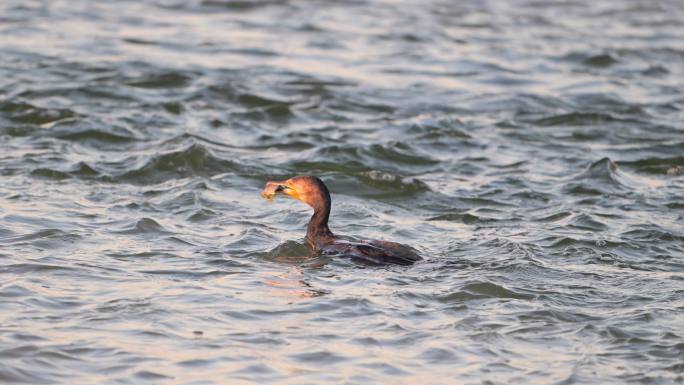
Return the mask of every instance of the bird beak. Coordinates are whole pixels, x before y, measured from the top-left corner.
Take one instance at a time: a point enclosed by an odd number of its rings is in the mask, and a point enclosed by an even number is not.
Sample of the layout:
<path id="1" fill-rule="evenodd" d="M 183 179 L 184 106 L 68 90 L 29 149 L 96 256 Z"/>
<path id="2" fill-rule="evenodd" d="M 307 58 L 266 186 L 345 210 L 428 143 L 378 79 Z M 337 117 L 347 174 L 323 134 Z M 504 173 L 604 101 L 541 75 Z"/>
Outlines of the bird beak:
<path id="1" fill-rule="evenodd" d="M 288 181 L 280 182 L 269 181 L 261 192 L 261 196 L 269 201 L 275 198 L 278 193 L 288 195 L 295 199 L 299 199 L 297 192 L 295 189 L 289 186 Z"/>

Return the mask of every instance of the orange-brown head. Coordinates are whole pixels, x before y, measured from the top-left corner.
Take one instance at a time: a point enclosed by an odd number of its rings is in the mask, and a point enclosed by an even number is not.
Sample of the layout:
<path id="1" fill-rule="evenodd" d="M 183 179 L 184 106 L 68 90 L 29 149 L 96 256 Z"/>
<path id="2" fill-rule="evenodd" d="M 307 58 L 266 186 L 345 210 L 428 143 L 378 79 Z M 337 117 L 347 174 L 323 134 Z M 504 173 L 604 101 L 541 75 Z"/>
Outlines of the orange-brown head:
<path id="1" fill-rule="evenodd" d="M 261 194 L 264 198 L 271 200 L 278 194 L 284 194 L 301 201 L 309 205 L 314 209 L 314 213 L 307 226 L 307 233 L 306 238 L 310 245 L 315 249 L 321 248 L 321 244 L 328 244 L 335 238 L 328 226 L 328 221 L 331 209 L 331 200 L 329 192 L 324 183 L 318 178 L 314 176 L 297 176 L 281 182 L 268 181 Z"/>
<path id="2" fill-rule="evenodd" d="M 330 205 L 330 195 L 328 190 L 324 183 L 318 178 L 314 176 L 297 176 L 281 182 L 268 181 L 261 193 L 261 196 L 270 200 L 280 193 L 301 201 L 307 204 L 316 210 L 327 208 L 328 212 Z"/>

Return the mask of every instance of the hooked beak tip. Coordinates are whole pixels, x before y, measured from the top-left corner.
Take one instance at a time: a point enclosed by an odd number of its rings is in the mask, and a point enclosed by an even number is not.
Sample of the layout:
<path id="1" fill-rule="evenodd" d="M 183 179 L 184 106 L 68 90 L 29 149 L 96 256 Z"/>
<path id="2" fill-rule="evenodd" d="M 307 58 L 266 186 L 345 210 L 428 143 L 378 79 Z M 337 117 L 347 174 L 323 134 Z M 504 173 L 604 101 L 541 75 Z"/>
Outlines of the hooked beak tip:
<path id="1" fill-rule="evenodd" d="M 275 182 L 269 181 L 261 192 L 260 195 L 264 198 L 270 201 L 274 199 L 278 192 L 279 193 L 283 193 L 283 184 L 280 182 Z"/>

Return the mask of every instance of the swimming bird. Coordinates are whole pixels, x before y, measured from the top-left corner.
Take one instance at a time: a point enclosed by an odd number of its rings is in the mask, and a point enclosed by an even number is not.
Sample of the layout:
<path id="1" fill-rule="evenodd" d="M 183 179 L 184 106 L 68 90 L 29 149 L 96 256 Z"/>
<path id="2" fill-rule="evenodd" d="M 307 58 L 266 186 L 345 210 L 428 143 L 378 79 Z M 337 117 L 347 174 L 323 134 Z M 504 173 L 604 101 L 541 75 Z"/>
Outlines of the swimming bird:
<path id="1" fill-rule="evenodd" d="M 380 240 L 364 240 L 338 236 L 332 233 L 328 226 L 328 222 L 331 210 L 331 199 L 329 191 L 321 179 L 314 176 L 297 176 L 284 181 L 268 181 L 261 193 L 262 197 L 271 200 L 278 194 L 285 195 L 303 202 L 313 208 L 314 212 L 307 226 L 306 240 L 313 251 L 318 254 L 333 257 L 347 257 L 359 262 L 374 264 L 388 264 L 409 265 L 422 259 L 415 248 L 398 243 Z"/>

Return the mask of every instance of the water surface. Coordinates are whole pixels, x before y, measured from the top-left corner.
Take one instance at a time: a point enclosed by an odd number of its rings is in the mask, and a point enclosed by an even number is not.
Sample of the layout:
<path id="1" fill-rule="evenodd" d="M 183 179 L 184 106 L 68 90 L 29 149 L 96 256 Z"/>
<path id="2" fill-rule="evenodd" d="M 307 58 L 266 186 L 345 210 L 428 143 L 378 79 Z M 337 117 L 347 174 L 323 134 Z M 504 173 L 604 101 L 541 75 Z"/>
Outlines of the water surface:
<path id="1" fill-rule="evenodd" d="M 390 1 L 299 1 L 159 0 L 106 2 L 4 0 L 0 8 L 0 382 L 51 384 L 388 384 L 677 384 L 684 378 L 684 7 L 680 1 Z M 280 199 L 270 203 L 258 197 L 265 181 L 299 174 L 319 174 L 333 191 L 332 231 L 347 235 L 400 241 L 418 248 L 427 260 L 414 266 L 371 267 L 310 256 L 303 239 L 310 210 L 299 202 Z"/>

